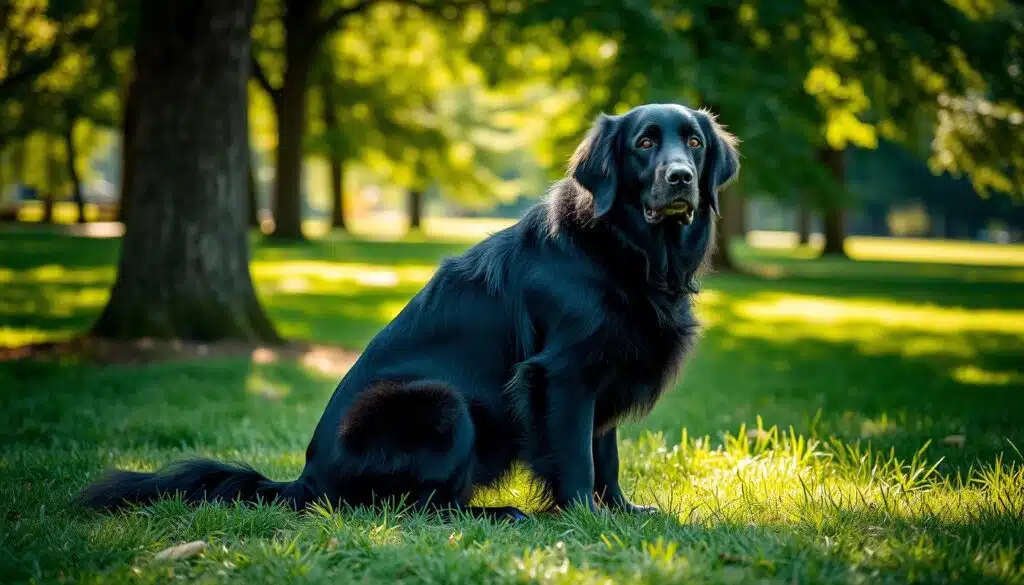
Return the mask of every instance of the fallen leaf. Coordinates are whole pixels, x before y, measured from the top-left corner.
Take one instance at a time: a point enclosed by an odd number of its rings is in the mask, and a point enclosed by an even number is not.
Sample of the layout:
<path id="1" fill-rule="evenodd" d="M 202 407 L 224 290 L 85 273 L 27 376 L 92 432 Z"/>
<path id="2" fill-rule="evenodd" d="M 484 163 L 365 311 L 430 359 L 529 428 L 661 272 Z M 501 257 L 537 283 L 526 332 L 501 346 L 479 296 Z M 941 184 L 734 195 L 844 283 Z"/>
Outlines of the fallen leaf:
<path id="1" fill-rule="evenodd" d="M 949 445 L 959 447 L 963 447 L 966 439 L 965 435 L 959 434 L 953 434 L 955 435 L 950 435 L 943 438 L 943 443 Z"/>
<path id="2" fill-rule="evenodd" d="M 203 541 L 195 541 L 168 548 L 158 553 L 154 557 L 153 561 L 175 560 L 189 558 L 202 554 L 207 549 L 207 544 Z"/>

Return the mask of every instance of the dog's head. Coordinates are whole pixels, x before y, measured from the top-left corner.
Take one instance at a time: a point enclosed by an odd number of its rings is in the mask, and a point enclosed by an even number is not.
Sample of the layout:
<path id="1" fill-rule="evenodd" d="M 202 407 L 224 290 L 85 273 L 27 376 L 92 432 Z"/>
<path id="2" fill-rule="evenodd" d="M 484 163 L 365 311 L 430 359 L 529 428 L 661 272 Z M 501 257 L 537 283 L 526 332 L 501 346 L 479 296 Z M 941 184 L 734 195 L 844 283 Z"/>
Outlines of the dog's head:
<path id="1" fill-rule="evenodd" d="M 695 213 L 719 213 L 718 191 L 734 179 L 740 169 L 735 137 L 724 130 L 710 113 L 674 104 L 651 104 L 638 107 L 618 116 L 600 115 L 586 138 L 577 149 L 570 163 L 569 175 L 593 196 L 593 217 L 600 218 L 619 205 L 627 213 L 641 217 L 651 226 L 665 222 L 692 223 Z"/>

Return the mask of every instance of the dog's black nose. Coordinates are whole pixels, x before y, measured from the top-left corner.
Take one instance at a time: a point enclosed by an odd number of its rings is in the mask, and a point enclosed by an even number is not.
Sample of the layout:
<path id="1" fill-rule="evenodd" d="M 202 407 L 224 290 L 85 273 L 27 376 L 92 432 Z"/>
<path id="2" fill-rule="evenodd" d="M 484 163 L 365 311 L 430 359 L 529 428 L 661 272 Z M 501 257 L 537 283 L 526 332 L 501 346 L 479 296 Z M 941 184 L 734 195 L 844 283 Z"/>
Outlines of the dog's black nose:
<path id="1" fill-rule="evenodd" d="M 694 176 L 692 171 L 688 166 L 682 165 L 670 165 L 666 170 L 665 180 L 672 185 L 680 184 L 689 185 L 693 180 Z"/>

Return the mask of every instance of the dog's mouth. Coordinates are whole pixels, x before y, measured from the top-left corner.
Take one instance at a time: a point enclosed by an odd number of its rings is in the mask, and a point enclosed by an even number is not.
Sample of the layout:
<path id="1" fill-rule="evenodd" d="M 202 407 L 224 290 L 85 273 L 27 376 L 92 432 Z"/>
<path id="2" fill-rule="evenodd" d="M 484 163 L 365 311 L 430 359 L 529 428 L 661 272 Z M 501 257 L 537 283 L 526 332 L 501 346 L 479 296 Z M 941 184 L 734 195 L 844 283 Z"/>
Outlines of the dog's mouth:
<path id="1" fill-rule="evenodd" d="M 652 225 L 660 223 L 667 217 L 672 217 L 681 221 L 685 226 L 692 222 L 694 214 L 694 208 L 690 203 L 683 201 L 675 201 L 661 208 L 653 208 L 644 204 L 644 216 L 647 223 Z"/>

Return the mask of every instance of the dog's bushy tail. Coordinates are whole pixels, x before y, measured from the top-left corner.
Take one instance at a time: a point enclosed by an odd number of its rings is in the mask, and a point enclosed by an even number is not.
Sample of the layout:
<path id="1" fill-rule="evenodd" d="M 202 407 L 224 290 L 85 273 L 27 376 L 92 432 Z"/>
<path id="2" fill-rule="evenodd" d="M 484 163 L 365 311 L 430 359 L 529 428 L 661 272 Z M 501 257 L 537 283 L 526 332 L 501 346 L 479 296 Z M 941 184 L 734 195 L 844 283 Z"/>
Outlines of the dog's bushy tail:
<path id="1" fill-rule="evenodd" d="M 297 495 L 298 482 L 278 482 L 270 480 L 249 466 L 208 460 L 196 459 L 173 463 L 153 473 L 112 470 L 83 490 L 78 497 L 80 503 L 93 509 L 110 510 L 129 504 L 149 504 L 165 497 L 174 497 L 176 493 L 187 503 L 224 501 L 267 502 L 279 501 L 294 508 L 300 507 L 302 503 Z"/>

